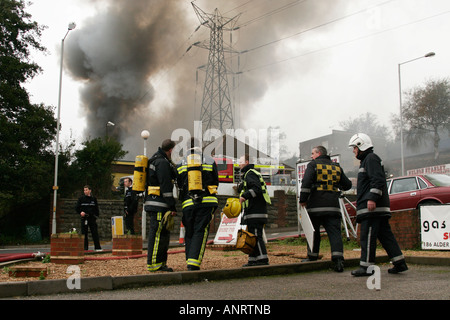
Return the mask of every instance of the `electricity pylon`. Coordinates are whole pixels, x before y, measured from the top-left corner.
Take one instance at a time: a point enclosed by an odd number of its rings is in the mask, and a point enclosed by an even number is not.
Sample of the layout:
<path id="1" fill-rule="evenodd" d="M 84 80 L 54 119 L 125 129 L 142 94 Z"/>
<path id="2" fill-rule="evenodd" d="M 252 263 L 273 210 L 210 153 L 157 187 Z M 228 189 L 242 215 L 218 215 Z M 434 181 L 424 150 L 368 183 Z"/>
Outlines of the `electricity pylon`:
<path id="1" fill-rule="evenodd" d="M 228 75 L 224 52 L 234 53 L 233 49 L 224 46 L 223 35 L 223 31 L 231 31 L 235 22 L 237 21 L 238 15 L 233 18 L 226 18 L 222 16 L 216 7 L 213 14 L 206 13 L 192 2 L 192 5 L 202 25 L 210 28 L 210 37 L 209 42 L 200 42 L 193 44 L 199 47 L 209 50 L 209 54 L 206 72 L 200 117 L 202 124 L 202 131 L 204 132 L 209 129 L 217 129 L 224 133 L 226 129 L 234 129 L 234 124 L 233 111 L 231 103 L 227 73 Z"/>

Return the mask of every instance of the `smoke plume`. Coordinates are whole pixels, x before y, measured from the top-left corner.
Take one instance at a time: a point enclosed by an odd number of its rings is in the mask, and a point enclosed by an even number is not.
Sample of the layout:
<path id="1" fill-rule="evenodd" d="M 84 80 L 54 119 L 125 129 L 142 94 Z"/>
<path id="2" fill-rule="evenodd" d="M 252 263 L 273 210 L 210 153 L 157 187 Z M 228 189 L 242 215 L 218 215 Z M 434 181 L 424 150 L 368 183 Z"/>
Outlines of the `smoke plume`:
<path id="1" fill-rule="evenodd" d="M 196 69 L 207 62 L 208 51 L 197 47 L 187 48 L 196 41 L 209 41 L 209 30 L 203 26 L 194 32 L 200 22 L 195 14 L 190 1 L 174 0 L 90 0 L 93 6 L 100 8 L 96 15 L 83 22 L 81 27 L 75 30 L 67 46 L 66 67 L 71 75 L 83 84 L 80 92 L 82 115 L 86 121 L 86 138 L 94 138 L 108 135 L 117 137 L 129 153 L 126 158 L 132 160 L 143 151 L 143 141 L 139 134 L 146 128 L 151 134 L 147 144 L 149 156 L 177 128 L 185 128 L 193 133 L 193 120 L 199 120 L 199 106 L 202 99 L 204 75 Z M 243 25 L 233 33 L 233 40 L 224 34 L 224 41 L 233 43 L 233 48 L 239 51 L 253 48 L 299 29 L 309 21 L 308 16 L 327 11 L 324 5 L 297 5 L 279 14 L 273 14 L 265 18 L 261 15 L 283 5 L 275 6 L 273 1 L 250 1 L 246 7 L 237 1 L 198 1 L 194 3 L 210 14 L 217 7 L 224 16 L 232 17 L 242 13 L 237 22 L 237 26 L 256 18 L 266 19 Z M 272 81 L 281 81 L 285 72 L 294 72 L 282 67 L 266 69 L 262 68 L 253 72 L 244 73 L 230 83 L 230 88 L 239 90 L 238 98 L 233 99 L 240 105 L 235 110 L 236 126 L 245 127 L 245 118 L 257 114 L 257 101 L 262 98 Z M 277 47 L 269 46 L 240 56 L 226 61 L 236 72 L 276 61 Z M 105 126 L 110 120 L 115 126 Z"/>

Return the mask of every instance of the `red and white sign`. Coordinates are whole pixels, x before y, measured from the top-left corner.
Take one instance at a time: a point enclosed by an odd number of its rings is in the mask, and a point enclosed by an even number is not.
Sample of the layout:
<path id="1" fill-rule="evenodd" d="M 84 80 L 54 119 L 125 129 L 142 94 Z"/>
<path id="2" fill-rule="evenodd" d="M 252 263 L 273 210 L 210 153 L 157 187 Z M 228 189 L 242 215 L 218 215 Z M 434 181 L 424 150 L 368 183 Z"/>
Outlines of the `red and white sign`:
<path id="1" fill-rule="evenodd" d="M 450 205 L 436 205 L 434 206 L 421 206 L 420 209 L 421 233 L 422 249 L 450 250 Z"/>
<path id="2" fill-rule="evenodd" d="M 221 222 L 215 236 L 214 244 L 227 245 L 235 245 L 236 243 L 238 230 L 242 228 L 241 223 L 241 215 L 235 218 L 229 218 L 223 213 Z"/>

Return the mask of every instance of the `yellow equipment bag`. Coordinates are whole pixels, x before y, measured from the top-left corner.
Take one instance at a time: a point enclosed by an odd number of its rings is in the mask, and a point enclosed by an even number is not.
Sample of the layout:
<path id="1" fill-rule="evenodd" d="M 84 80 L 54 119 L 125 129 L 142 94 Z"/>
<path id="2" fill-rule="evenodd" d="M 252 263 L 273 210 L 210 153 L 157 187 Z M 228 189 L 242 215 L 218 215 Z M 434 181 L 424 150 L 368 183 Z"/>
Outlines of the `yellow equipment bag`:
<path id="1" fill-rule="evenodd" d="M 147 172 L 148 159 L 146 156 L 140 155 L 136 157 L 134 170 L 133 179 L 133 184 L 132 188 L 134 191 L 143 192 L 145 191 L 146 184 Z"/>
<path id="2" fill-rule="evenodd" d="M 223 213 L 229 218 L 233 218 L 238 217 L 241 212 L 241 204 L 238 198 L 228 198 L 226 203 L 223 209 Z"/>
<path id="3" fill-rule="evenodd" d="M 255 235 L 245 230 L 242 229 L 238 230 L 236 245 L 236 248 L 242 251 L 243 253 L 250 254 L 252 253 L 256 245 L 256 241 L 257 239 Z"/>

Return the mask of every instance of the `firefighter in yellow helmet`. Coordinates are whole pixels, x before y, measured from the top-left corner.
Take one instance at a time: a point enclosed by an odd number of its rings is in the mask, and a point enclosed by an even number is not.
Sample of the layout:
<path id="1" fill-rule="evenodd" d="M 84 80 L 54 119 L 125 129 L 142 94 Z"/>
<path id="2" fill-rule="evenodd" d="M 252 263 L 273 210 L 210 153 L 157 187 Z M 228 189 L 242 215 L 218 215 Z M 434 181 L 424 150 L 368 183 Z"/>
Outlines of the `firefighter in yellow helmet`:
<path id="1" fill-rule="evenodd" d="M 214 213 L 218 206 L 217 193 L 217 188 L 219 183 L 217 166 L 213 158 L 203 153 L 198 141 L 192 137 L 190 144 L 190 148 L 187 155 L 177 166 L 178 175 L 177 179 L 180 192 L 179 198 L 182 202 L 182 212 L 183 210 L 182 222 L 185 228 L 185 252 L 188 271 L 199 270 L 202 262 L 209 233 L 209 226 Z"/>

